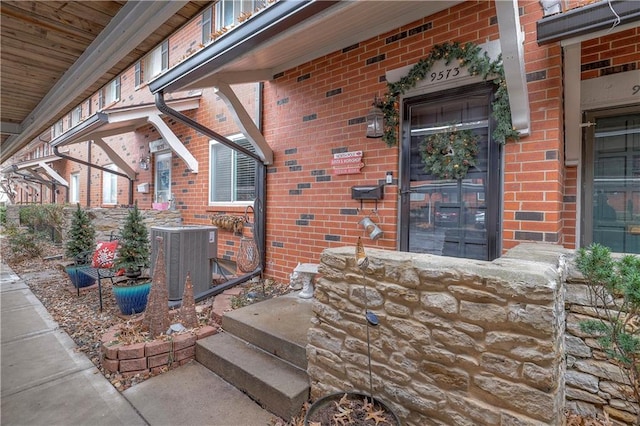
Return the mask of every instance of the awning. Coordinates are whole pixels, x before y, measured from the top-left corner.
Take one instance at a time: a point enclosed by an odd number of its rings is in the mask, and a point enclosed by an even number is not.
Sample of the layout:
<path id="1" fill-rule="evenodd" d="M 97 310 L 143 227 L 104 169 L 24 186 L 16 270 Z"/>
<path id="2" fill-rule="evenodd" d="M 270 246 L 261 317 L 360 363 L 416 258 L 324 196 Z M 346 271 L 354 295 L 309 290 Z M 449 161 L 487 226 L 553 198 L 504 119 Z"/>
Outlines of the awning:
<path id="1" fill-rule="evenodd" d="M 109 144 L 105 142 L 104 138 L 132 132 L 141 127 L 152 124 L 171 148 L 186 164 L 193 173 L 198 173 L 198 162 L 188 150 L 160 117 L 161 113 L 154 104 L 150 103 L 111 109 L 96 113 L 78 125 L 51 141 L 50 145 L 54 148 L 59 148 L 68 145 L 85 141 L 92 141 L 105 151 L 110 160 L 131 179 L 135 179 L 136 173 L 125 159 L 121 158 Z M 167 103 L 180 112 L 198 108 L 201 95 L 198 91 L 197 95 L 173 100 L 168 100 Z"/>
<path id="2" fill-rule="evenodd" d="M 267 152 L 262 158 L 270 158 L 271 154 L 266 141 L 252 123 L 241 118 L 248 115 L 241 110 L 242 105 L 226 100 L 230 84 L 264 81 L 270 80 L 279 73 L 318 58 L 409 24 L 423 17 L 432 15 L 463 2 L 459 1 L 408 2 L 402 1 L 310 1 L 290 2 L 280 1 L 273 4 L 232 31 L 205 47 L 150 83 L 149 87 L 154 94 L 208 87 L 218 87 L 230 108 L 237 115 L 236 120 L 247 138 L 259 152 Z M 513 125 L 523 134 L 529 134 L 530 119 L 528 96 L 524 66 L 523 35 L 520 29 L 517 0 L 503 1 L 496 0 L 496 5 L 506 78 L 510 99 Z M 388 36 L 402 38 L 408 34 L 405 30 Z"/>
<path id="3" fill-rule="evenodd" d="M 61 176 L 49 165 L 52 162 L 61 159 L 53 154 L 36 159 L 23 161 L 2 169 L 2 173 L 6 175 L 10 175 L 12 174 L 20 177 L 26 179 L 49 185 L 57 184 L 68 187 L 68 182 Z"/>

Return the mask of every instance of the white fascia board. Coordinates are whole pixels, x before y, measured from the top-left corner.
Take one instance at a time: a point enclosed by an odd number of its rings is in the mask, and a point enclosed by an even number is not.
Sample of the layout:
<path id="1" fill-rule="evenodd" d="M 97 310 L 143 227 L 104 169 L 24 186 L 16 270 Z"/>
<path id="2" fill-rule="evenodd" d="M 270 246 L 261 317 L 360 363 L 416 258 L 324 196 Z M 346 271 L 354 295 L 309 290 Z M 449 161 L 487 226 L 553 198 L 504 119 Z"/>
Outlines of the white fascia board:
<path id="1" fill-rule="evenodd" d="M 159 115 L 161 113 L 154 104 L 147 104 L 143 105 L 135 105 L 113 110 L 108 110 L 102 111 L 107 115 L 109 123 L 119 123 L 129 121 L 143 120 L 146 121 L 147 117 L 151 115 Z M 199 108 L 200 96 L 195 97 L 185 98 L 184 99 L 168 100 L 166 103 L 173 109 L 179 111 L 183 111 L 195 109 Z"/>
<path id="2" fill-rule="evenodd" d="M 219 81 L 217 86 L 218 94 L 224 101 L 231 112 L 234 120 L 243 134 L 255 148 L 262 162 L 266 165 L 273 164 L 273 152 L 263 135 L 240 101 L 231 87 L 227 84 Z"/>
<path id="3" fill-rule="evenodd" d="M 270 69 L 262 69 L 260 70 L 225 72 L 215 73 L 208 76 L 184 87 L 184 90 L 193 90 L 211 87 L 217 87 L 220 81 L 229 84 L 238 84 L 268 81 L 273 79 L 274 72 Z"/>
<path id="4" fill-rule="evenodd" d="M 152 124 L 156 129 L 163 136 L 164 140 L 168 143 L 172 150 L 174 152 L 184 161 L 188 169 L 193 173 L 198 173 L 198 162 L 190 152 L 175 135 L 158 114 L 152 114 L 147 117 L 148 122 Z"/>
<path id="5" fill-rule="evenodd" d="M 522 136 L 530 135 L 530 112 L 524 60 L 524 36 L 520 24 L 517 0 L 495 0 L 499 30 L 502 58 L 509 99 L 513 126 Z"/>
<path id="6" fill-rule="evenodd" d="M 93 140 L 94 144 L 95 144 L 101 148 L 112 162 L 119 168 L 119 170 L 126 174 L 131 180 L 135 180 L 136 176 L 136 173 L 126 161 L 121 157 L 101 138 L 95 137 Z"/>
<path id="7" fill-rule="evenodd" d="M 60 184 L 67 187 L 69 186 L 68 182 L 53 169 L 45 163 L 40 161 L 39 165 L 42 169 L 46 171 L 47 174 Z"/>

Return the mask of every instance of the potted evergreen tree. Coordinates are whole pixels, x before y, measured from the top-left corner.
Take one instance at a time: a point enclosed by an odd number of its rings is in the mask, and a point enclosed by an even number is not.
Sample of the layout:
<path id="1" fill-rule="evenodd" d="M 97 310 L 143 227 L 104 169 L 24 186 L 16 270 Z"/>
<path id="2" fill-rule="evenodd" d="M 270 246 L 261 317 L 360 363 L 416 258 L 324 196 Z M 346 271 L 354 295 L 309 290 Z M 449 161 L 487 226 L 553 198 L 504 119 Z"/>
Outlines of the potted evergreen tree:
<path id="1" fill-rule="evenodd" d="M 87 287 L 95 283 L 95 279 L 85 274 L 79 273 L 78 268 L 84 267 L 89 263 L 92 253 L 95 248 L 95 230 L 88 213 L 80 208 L 79 202 L 77 208 L 72 215 L 70 228 L 68 232 L 68 237 L 65 249 L 65 256 L 73 260 L 74 265 L 66 267 L 65 270 L 73 284 L 77 288 Z"/>
<path id="2" fill-rule="evenodd" d="M 127 279 L 114 283 L 113 292 L 121 312 L 126 315 L 141 313 L 146 307 L 151 281 L 148 277 L 141 277 L 143 271 L 149 267 L 150 249 L 148 231 L 136 203 L 127 216 L 120 236 L 116 259 L 114 263 L 116 268 L 123 269 Z"/>

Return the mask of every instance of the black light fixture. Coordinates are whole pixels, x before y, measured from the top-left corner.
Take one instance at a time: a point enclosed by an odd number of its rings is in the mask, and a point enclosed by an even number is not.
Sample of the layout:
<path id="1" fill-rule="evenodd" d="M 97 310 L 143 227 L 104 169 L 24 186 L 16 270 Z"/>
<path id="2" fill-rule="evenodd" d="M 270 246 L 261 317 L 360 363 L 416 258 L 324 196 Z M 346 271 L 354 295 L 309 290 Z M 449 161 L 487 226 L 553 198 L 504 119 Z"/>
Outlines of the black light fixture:
<path id="1" fill-rule="evenodd" d="M 148 156 L 144 157 L 141 157 L 139 161 L 139 166 L 141 170 L 148 170 L 149 168 L 149 162 L 150 160 Z"/>
<path id="2" fill-rule="evenodd" d="M 149 169 L 150 161 L 150 156 L 148 152 L 145 156 L 142 146 L 140 150 L 141 154 L 139 160 L 139 168 L 142 170 L 147 170 Z"/>
<path id="3" fill-rule="evenodd" d="M 384 115 L 382 109 L 381 111 L 382 104 L 381 100 L 376 96 L 374 99 L 371 110 L 367 113 L 366 120 L 367 124 L 366 137 L 369 138 L 381 138 L 383 135 L 383 127 Z"/>

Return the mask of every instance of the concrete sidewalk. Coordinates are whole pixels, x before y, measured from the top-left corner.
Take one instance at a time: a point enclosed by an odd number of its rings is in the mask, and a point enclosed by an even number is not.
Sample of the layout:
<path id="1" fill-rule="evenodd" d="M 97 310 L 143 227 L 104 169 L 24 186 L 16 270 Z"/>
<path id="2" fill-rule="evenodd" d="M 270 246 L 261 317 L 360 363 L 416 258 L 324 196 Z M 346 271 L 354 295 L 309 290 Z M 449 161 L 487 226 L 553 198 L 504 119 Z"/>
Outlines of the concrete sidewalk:
<path id="1" fill-rule="evenodd" d="M 244 394 L 195 361 L 170 372 L 152 378 L 121 393 L 116 390 L 84 354 L 75 351 L 75 344 L 67 334 L 61 330 L 25 283 L 5 264 L 0 264 L 1 362 L 1 399 L 0 422 L 3 426 L 16 425 L 198 425 L 225 426 L 268 425 L 274 416 L 261 408 Z"/>

